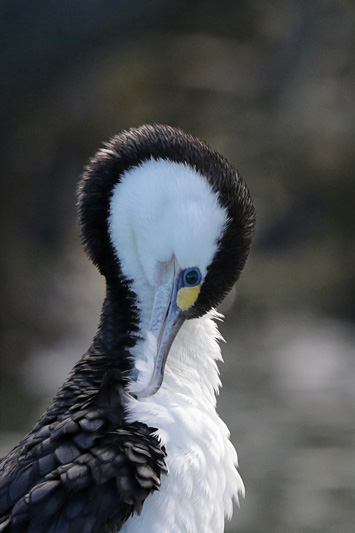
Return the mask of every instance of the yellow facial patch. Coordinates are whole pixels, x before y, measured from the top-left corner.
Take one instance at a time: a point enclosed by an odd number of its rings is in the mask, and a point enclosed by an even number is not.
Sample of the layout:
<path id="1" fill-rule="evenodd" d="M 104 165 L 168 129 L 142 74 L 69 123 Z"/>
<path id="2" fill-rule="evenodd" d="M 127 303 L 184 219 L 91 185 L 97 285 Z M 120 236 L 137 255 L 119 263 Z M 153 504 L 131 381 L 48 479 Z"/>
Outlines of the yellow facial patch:
<path id="1" fill-rule="evenodd" d="M 200 291 L 200 285 L 196 285 L 198 286 L 190 287 L 184 287 L 179 290 L 177 294 L 177 300 L 176 302 L 178 306 L 181 310 L 185 311 L 194 304 Z"/>

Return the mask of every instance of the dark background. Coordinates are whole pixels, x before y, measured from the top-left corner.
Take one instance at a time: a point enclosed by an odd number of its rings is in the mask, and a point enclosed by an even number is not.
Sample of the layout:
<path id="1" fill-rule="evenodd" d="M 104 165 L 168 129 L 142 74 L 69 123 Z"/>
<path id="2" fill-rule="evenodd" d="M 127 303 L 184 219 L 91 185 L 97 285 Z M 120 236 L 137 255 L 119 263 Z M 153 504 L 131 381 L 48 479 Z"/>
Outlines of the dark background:
<path id="1" fill-rule="evenodd" d="M 258 221 L 253 251 L 237 290 L 222 307 L 227 319 L 220 329 L 229 343 L 222 347 L 226 362 L 221 368 L 223 387 L 218 409 L 231 430 L 247 492 L 226 531 L 244 533 L 271 532 L 349 533 L 355 526 L 354 402 L 355 398 L 354 323 L 355 251 L 354 247 L 355 81 L 355 3 L 351 0 L 219 0 L 154 0 L 78 0 L 0 1 L 1 241 L 0 455 L 6 453 L 32 426 L 75 361 L 85 352 L 95 331 L 103 295 L 103 282 L 80 248 L 75 213 L 75 186 L 83 166 L 105 139 L 125 128 L 151 122 L 169 123 L 195 134 L 223 153 L 242 172 L 256 203 Z"/>

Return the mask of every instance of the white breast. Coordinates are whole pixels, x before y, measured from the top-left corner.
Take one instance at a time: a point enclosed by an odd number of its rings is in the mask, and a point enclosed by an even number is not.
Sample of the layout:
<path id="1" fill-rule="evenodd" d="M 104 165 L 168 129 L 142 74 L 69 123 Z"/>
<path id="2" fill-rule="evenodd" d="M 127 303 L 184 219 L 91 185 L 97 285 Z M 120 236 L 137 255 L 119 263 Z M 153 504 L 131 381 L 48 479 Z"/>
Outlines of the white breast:
<path id="1" fill-rule="evenodd" d="M 213 318 L 217 315 L 212 312 L 202 318 L 188 321 L 182 327 L 172 347 L 169 355 L 162 387 L 153 397 L 139 400 L 131 399 L 128 406 L 129 421 L 140 421 L 157 428 L 157 434 L 167 453 L 168 476 L 163 476 L 160 490 L 146 499 L 141 516 L 136 515 L 128 519 L 121 531 L 127 533 L 222 533 L 224 529 L 224 518 L 232 515 L 232 499 L 238 501 L 238 495 L 244 494 L 243 482 L 237 470 L 237 454 L 229 439 L 229 431 L 217 414 L 215 409 L 216 401 L 215 396 L 220 384 L 216 362 L 222 359 L 218 342 L 219 333 Z"/>

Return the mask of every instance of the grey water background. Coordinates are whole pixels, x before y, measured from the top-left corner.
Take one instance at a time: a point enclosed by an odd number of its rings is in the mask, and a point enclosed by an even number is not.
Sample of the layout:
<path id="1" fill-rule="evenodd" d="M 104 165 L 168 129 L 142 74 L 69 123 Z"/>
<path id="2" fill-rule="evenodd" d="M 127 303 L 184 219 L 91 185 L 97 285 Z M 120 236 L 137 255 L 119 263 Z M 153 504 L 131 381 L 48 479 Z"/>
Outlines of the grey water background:
<path id="1" fill-rule="evenodd" d="M 229 426 L 239 457 L 247 494 L 225 530 L 230 533 L 278 532 L 341 533 L 355 532 L 355 434 L 354 430 L 355 374 L 354 288 L 355 284 L 354 216 L 355 118 L 355 4 L 352 0 L 180 1 L 43 1 L 0 1 L 1 225 L 0 455 L 6 454 L 33 425 L 77 359 L 85 352 L 96 329 L 104 289 L 102 280 L 81 250 L 75 218 L 75 186 L 83 166 L 103 141 L 122 129 L 148 122 L 170 123 L 196 134 L 224 154 L 241 171 L 253 195 L 258 217 L 254 246 L 245 271 L 237 287 L 221 309 L 227 316 L 220 329 L 228 344 L 222 346 L 225 362 L 220 368 L 223 387 L 218 403 L 220 414 Z"/>

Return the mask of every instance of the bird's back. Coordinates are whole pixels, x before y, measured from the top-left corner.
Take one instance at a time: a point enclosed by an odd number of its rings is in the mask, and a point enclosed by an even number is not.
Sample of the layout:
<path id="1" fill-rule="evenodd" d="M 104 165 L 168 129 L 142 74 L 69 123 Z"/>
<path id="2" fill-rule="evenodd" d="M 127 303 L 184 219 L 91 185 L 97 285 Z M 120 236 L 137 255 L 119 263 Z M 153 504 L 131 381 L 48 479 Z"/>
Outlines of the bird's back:
<path id="1" fill-rule="evenodd" d="M 130 424 L 123 420 L 122 396 L 123 381 L 118 371 L 106 374 L 100 390 L 96 392 L 83 393 L 76 403 L 58 416 L 56 401 L 33 430 L 0 464 L 0 531 L 7 533 L 27 532 L 34 533 L 98 532 L 119 530 L 130 514 L 141 511 L 143 502 L 148 494 L 159 487 L 161 473 L 166 471 L 164 460 L 165 454 L 152 434 L 155 429 L 138 422 Z M 55 417 L 49 413 L 56 413 Z"/>

